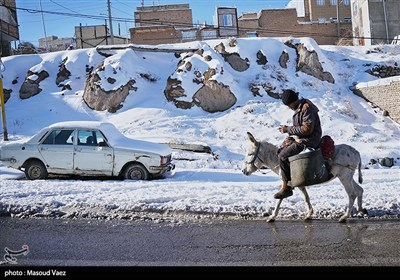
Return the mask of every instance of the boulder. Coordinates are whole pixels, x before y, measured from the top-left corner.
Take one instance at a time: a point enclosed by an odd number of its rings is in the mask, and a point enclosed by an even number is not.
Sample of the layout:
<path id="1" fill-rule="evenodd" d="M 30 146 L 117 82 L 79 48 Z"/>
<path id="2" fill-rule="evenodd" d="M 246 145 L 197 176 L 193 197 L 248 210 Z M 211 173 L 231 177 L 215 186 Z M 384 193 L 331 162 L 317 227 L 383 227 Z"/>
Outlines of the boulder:
<path id="1" fill-rule="evenodd" d="M 84 91 L 83 95 L 83 99 L 88 106 L 90 108 L 97 111 L 103 111 L 107 110 L 108 112 L 113 113 L 122 108 L 122 105 L 128 95 L 130 90 L 137 90 L 134 86 L 135 82 L 134 80 L 131 80 L 126 84 L 122 86 L 115 90 L 105 91 L 101 86 L 101 79 L 97 72 L 105 70 L 102 63 L 96 70 L 89 75 L 85 83 Z M 102 82 L 113 83 L 114 78 L 109 78 Z"/>
<path id="2" fill-rule="evenodd" d="M 40 82 L 46 79 L 50 75 L 46 72 L 48 71 L 43 70 L 39 72 L 33 72 L 29 70 L 21 87 L 19 91 L 19 95 L 21 99 L 26 99 L 35 95 L 36 95 L 42 91 L 42 90 L 39 86 Z"/>

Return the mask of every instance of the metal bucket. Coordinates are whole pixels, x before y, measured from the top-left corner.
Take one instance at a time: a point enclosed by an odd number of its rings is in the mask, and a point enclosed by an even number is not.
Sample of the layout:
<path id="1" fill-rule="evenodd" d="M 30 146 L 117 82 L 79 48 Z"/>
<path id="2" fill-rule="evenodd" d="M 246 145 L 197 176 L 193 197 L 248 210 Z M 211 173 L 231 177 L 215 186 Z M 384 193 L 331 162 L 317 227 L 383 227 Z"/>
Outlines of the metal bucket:
<path id="1" fill-rule="evenodd" d="M 307 186 L 317 184 L 328 181 L 330 177 L 323 157 L 320 149 L 312 151 L 303 153 L 290 157 L 289 158 L 291 173 L 291 186 L 296 187 Z"/>

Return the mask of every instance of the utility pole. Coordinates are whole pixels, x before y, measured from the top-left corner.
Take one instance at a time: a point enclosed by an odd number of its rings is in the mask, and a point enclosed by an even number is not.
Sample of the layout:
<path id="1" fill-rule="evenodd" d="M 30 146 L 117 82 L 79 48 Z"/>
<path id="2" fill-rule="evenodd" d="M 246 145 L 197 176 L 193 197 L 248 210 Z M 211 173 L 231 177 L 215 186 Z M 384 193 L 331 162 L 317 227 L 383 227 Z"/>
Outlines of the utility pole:
<path id="1" fill-rule="evenodd" d="M 8 137 L 6 121 L 5 110 L 5 100 L 3 86 L 2 77 L 3 79 L 1 71 L 2 73 L 4 69 L 3 61 L 2 63 L 1 58 L 0 56 L 0 59 L 0 98 L 0 102 L 2 114 L 1 113 L 2 119 L 3 133 L 3 137 L 4 141 L 8 141 Z"/>
<path id="2" fill-rule="evenodd" d="M 386 1 L 384 0 L 382 2 L 384 14 L 385 27 L 386 33 L 386 42 L 387 44 L 390 43 L 389 37 L 388 26 L 387 14 L 386 5 Z"/>
<path id="3" fill-rule="evenodd" d="M 44 33 L 45 39 L 45 44 L 46 52 L 48 52 L 49 51 L 47 37 L 46 31 L 44 18 L 42 5 L 42 1 L 40 0 L 40 2 L 41 16 Z"/>
<path id="4" fill-rule="evenodd" d="M 107 0 L 108 10 L 109 24 L 110 26 L 111 44 L 114 45 L 114 40 L 113 29 L 112 24 L 111 7 L 110 0 Z"/>
<path id="5" fill-rule="evenodd" d="M 336 5 L 337 21 L 337 32 L 338 40 L 340 40 L 340 21 L 339 6 L 339 1 L 341 0 L 336 0 Z"/>

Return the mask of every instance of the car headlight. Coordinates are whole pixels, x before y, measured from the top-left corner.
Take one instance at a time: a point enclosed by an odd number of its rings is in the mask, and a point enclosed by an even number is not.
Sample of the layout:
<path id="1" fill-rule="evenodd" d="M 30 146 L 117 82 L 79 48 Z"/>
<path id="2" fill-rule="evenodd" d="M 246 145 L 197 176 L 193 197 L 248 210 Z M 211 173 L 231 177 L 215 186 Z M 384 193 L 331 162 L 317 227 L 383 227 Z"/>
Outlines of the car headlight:
<path id="1" fill-rule="evenodd" d="M 164 165 L 170 162 L 171 158 L 171 155 L 167 155 L 169 156 L 160 156 L 160 165 Z"/>

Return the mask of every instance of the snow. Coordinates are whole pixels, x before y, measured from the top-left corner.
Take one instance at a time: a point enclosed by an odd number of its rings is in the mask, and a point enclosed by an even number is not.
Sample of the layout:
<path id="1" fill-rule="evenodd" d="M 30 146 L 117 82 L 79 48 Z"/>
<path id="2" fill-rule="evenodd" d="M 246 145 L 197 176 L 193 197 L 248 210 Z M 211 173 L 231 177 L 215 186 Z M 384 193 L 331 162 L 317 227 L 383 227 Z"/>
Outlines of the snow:
<path id="1" fill-rule="evenodd" d="M 271 96 L 260 86 L 260 96 L 254 96 L 249 90 L 249 84 L 269 84 L 277 93 L 288 87 L 299 92 L 301 97 L 308 98 L 319 108 L 323 134 L 329 134 L 337 144 L 346 143 L 360 151 L 363 163 L 364 193 L 363 206 L 368 210 L 369 216 L 378 218 L 399 217 L 400 195 L 400 125 L 382 114 L 381 110 L 352 93 L 349 88 L 356 83 L 367 83 L 380 80 L 364 72 L 377 65 L 394 65 L 400 61 L 400 45 L 382 45 L 379 50 L 363 47 L 319 46 L 309 38 L 292 39 L 316 51 L 325 71 L 330 72 L 335 80 L 334 84 L 321 81 L 306 74 L 295 71 L 295 51 L 282 43 L 289 38 L 252 38 L 238 40 L 238 46 L 229 47 L 228 40 L 223 40 L 227 52 L 239 52 L 242 58 L 249 58 L 250 68 L 240 73 L 232 69 L 214 49 L 222 40 L 214 40 L 172 45 L 160 45 L 160 48 L 202 48 L 214 58 L 206 63 L 197 53 L 188 58 L 196 70 L 203 72 L 210 67 L 217 69 L 217 75 L 212 78 L 229 85 L 238 102 L 226 112 L 208 113 L 197 107 L 187 110 L 179 109 L 165 99 L 164 90 L 169 76 L 182 79 L 186 96 L 181 100 L 190 100 L 199 87 L 193 80 L 193 71 L 174 72 L 183 54 L 178 58 L 171 53 L 124 50 L 101 50 L 111 56 L 105 58 L 92 49 L 73 50 L 46 54 L 3 57 L 5 68 L 3 84 L 5 89 L 12 89 L 11 97 L 6 104 L 7 127 L 10 141 L 27 140 L 44 127 L 60 121 L 91 121 L 110 122 L 128 138 L 167 144 L 195 144 L 209 146 L 213 153 L 197 153 L 174 149 L 172 153 L 176 168 L 173 175 L 163 179 L 148 181 L 123 181 L 107 178 L 99 179 L 54 177 L 47 180 L 25 181 L 23 173 L 0 165 L 0 214 L 9 213 L 17 217 L 107 218 L 130 219 L 145 217 L 157 220 L 163 219 L 248 217 L 264 219 L 271 212 L 276 202 L 272 195 L 279 189 L 280 177 L 266 168 L 249 176 L 242 175 L 241 170 L 248 142 L 246 131 L 250 132 L 258 139 L 279 145 L 286 136 L 278 131 L 279 124 L 291 124 L 292 111 Z M 137 90 L 131 90 L 121 109 L 114 113 L 92 111 L 82 99 L 87 67 L 96 67 L 104 60 L 104 75 L 117 80 L 113 85 L 102 85 L 105 90 L 117 89 L 133 78 Z M 347 193 L 336 178 L 332 182 L 307 187 L 314 210 L 314 219 L 337 219 L 345 211 L 348 202 Z M 51 76 L 40 84 L 43 91 L 29 99 L 21 100 L 17 94 L 29 69 L 35 72 L 48 71 Z M 284 200 L 277 219 L 301 219 L 305 216 L 306 206 L 300 192 L 295 190 L 294 195 Z M 73 90 L 62 90 L 55 82 L 60 63 L 67 57 L 66 66 L 72 76 L 62 84 L 69 84 Z M 377 160 L 386 157 L 395 158 L 395 165 L 390 168 L 370 163 L 371 158 Z M 279 56 L 284 51 L 289 54 L 288 69 L 279 67 Z M 268 63 L 262 67 L 256 63 L 256 54 L 260 49 L 267 57 Z M 152 81 L 142 78 L 143 73 L 153 78 Z"/>

